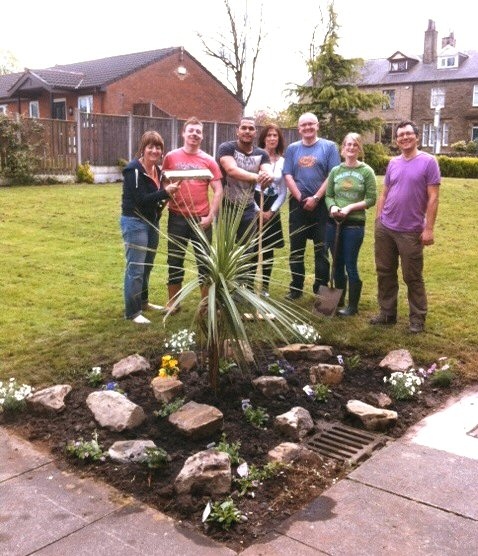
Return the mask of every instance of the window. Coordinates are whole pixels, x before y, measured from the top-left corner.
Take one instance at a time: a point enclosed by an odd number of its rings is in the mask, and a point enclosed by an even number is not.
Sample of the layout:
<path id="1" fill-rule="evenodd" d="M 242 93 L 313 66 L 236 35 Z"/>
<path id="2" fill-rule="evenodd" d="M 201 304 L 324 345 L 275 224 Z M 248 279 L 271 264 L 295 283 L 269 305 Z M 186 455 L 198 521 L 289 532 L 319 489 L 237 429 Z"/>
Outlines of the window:
<path id="1" fill-rule="evenodd" d="M 430 108 L 443 107 L 445 106 L 445 90 L 442 88 L 432 88 L 431 93 Z"/>
<path id="2" fill-rule="evenodd" d="M 92 113 L 93 111 L 93 97 L 92 95 L 88 95 L 86 96 L 82 96 L 78 97 L 78 110 L 81 112 Z"/>
<path id="3" fill-rule="evenodd" d="M 40 114 L 39 109 L 39 102 L 37 101 L 30 101 L 29 106 L 29 116 L 32 118 L 39 118 Z"/>
<path id="4" fill-rule="evenodd" d="M 393 89 L 389 89 L 381 91 L 383 94 L 388 97 L 388 103 L 384 103 L 382 106 L 383 111 L 384 110 L 393 109 L 395 108 L 395 90 Z"/>
<path id="5" fill-rule="evenodd" d="M 458 67 L 458 56 L 456 55 L 454 56 L 447 56 L 441 57 L 438 59 L 438 63 L 437 65 L 438 69 L 445 69 L 447 68 Z"/>
<path id="6" fill-rule="evenodd" d="M 7 105 L 0 105 L 0 114 L 6 114 L 7 112 Z"/>
<path id="7" fill-rule="evenodd" d="M 390 69 L 391 72 L 396 72 L 407 71 L 407 60 L 397 60 L 399 61 L 395 61 L 391 62 Z"/>
<path id="8" fill-rule="evenodd" d="M 475 84 L 473 88 L 473 97 L 472 106 L 478 106 L 478 84 Z"/>
<path id="9" fill-rule="evenodd" d="M 448 146 L 449 142 L 449 123 L 445 122 L 442 125 L 442 131 L 441 144 L 444 146 Z"/>
<path id="10" fill-rule="evenodd" d="M 436 129 L 432 122 L 428 124 L 424 124 L 422 130 L 422 140 L 421 145 L 424 147 L 434 147 L 436 140 Z M 441 146 L 448 146 L 449 142 L 449 123 L 443 122 L 440 127 L 441 129 Z"/>
<path id="11" fill-rule="evenodd" d="M 478 141 L 478 125 L 474 125 L 472 128 L 472 135 L 471 140 L 476 141 Z"/>

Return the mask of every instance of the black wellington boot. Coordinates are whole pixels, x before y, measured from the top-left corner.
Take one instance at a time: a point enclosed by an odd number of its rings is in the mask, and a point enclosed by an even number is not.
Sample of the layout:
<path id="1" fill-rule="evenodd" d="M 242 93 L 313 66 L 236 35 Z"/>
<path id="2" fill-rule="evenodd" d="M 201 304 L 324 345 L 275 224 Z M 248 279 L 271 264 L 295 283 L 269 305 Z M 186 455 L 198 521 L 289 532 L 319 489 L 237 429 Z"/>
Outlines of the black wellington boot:
<path id="1" fill-rule="evenodd" d="M 357 281 L 359 282 L 349 283 L 349 303 L 347 307 L 338 311 L 339 316 L 350 316 L 354 315 L 358 313 L 358 305 L 360 300 L 362 288 L 362 281 Z"/>

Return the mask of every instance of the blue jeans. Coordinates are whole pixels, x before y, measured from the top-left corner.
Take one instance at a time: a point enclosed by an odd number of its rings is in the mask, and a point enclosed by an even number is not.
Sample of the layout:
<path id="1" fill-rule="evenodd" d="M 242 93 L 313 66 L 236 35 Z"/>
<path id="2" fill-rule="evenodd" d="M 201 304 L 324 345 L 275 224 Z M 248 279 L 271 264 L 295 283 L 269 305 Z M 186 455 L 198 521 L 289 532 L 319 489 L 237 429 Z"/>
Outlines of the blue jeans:
<path id="1" fill-rule="evenodd" d="M 137 217 L 121 216 L 120 224 L 125 247 L 126 264 L 124 282 L 125 318 L 131 319 L 141 314 L 143 306 L 148 303 L 148 291 L 149 279 L 159 241 L 159 233 L 152 225 Z M 158 221 L 153 224 L 158 227 Z"/>
<path id="2" fill-rule="evenodd" d="M 350 224 L 341 226 L 335 264 L 335 268 L 334 279 L 335 287 L 343 289 L 346 285 L 347 277 L 350 284 L 360 282 L 357 263 L 360 249 L 363 242 L 365 230 L 364 226 Z M 335 222 L 328 221 L 326 236 L 327 248 L 333 253 L 334 249 L 336 228 Z"/>

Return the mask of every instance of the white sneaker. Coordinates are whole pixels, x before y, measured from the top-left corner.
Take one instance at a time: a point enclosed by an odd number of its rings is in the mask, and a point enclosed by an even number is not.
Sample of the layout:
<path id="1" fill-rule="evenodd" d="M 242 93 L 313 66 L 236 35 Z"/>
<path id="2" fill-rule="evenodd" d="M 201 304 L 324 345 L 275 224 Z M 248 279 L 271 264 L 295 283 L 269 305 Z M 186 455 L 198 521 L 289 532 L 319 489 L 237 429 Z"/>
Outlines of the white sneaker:
<path id="1" fill-rule="evenodd" d="M 150 303 L 147 303 L 145 307 L 143 307 L 143 310 L 152 310 L 159 311 L 164 313 L 168 310 L 163 306 Z"/>
<path id="2" fill-rule="evenodd" d="M 137 315 L 132 321 L 137 324 L 150 324 L 151 322 L 150 320 L 146 318 L 141 314 Z"/>

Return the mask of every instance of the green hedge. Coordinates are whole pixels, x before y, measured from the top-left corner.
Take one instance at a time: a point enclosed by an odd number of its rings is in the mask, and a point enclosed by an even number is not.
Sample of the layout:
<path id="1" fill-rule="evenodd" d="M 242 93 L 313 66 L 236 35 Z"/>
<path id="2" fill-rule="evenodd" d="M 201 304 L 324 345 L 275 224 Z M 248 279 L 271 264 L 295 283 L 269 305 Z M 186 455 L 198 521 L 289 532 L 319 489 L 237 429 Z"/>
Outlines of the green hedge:
<path id="1" fill-rule="evenodd" d="M 478 178 L 478 158 L 472 157 L 451 157 L 443 155 L 439 155 L 438 158 L 441 174 L 444 177 L 467 178 Z"/>
<path id="2" fill-rule="evenodd" d="M 442 177 L 465 178 L 470 178 L 474 179 L 478 178 L 478 157 L 454 157 L 443 155 L 438 155 L 437 157 L 439 164 Z M 377 175 L 384 175 L 389 161 L 392 156 L 381 153 L 378 149 L 365 145 L 365 162 L 369 164 L 374 170 Z"/>

